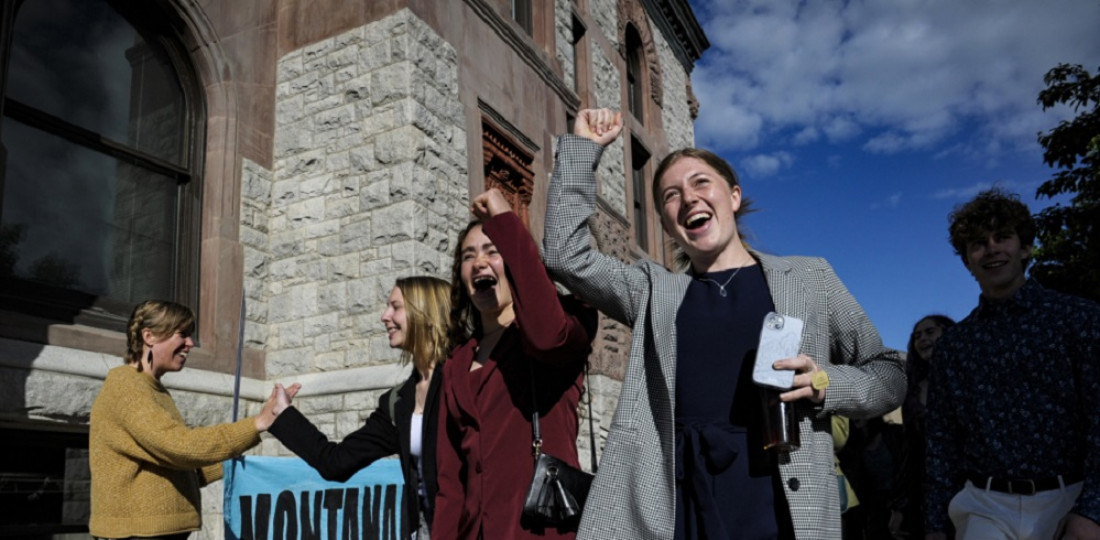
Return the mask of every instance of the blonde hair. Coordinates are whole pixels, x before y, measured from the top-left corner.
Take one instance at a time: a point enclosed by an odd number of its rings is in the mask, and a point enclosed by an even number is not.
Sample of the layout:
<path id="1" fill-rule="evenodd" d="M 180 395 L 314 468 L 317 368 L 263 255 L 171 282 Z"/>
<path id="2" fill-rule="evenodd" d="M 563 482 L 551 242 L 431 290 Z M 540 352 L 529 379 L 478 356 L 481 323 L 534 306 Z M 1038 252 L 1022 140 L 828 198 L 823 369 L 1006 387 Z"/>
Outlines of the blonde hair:
<path id="1" fill-rule="evenodd" d="M 444 363 L 452 346 L 448 324 L 448 319 L 451 308 L 451 285 L 445 280 L 429 276 L 415 276 L 397 279 L 395 286 L 401 290 L 406 312 L 406 338 L 402 346 L 401 363 L 412 363 L 417 370 L 425 371 Z"/>
<path id="2" fill-rule="evenodd" d="M 189 336 L 193 332 L 195 325 L 195 319 L 192 311 L 185 306 L 171 301 L 155 300 L 148 300 L 139 304 L 134 308 L 127 326 L 127 351 L 124 359 L 128 363 L 136 363 L 140 371 L 144 342 L 142 335 L 143 330 L 148 329 L 158 338 L 164 338 L 178 331 Z"/>

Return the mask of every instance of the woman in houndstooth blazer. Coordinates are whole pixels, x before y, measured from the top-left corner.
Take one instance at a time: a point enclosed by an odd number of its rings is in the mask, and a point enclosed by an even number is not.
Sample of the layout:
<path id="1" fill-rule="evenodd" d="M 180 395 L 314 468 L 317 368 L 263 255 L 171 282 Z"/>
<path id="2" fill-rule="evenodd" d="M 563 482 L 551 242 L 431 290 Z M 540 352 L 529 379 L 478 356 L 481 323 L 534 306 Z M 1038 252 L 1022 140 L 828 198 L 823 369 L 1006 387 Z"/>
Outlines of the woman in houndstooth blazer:
<path id="1" fill-rule="evenodd" d="M 647 259 L 630 266 L 592 249 L 587 219 L 594 214 L 597 200 L 594 174 L 604 147 L 618 137 L 622 127 L 621 116 L 605 109 L 580 111 L 573 134 L 560 138 L 550 187 L 543 254 L 550 273 L 608 316 L 633 328 L 632 345 L 621 393 L 597 476 L 584 511 L 578 539 L 737 538 L 752 534 L 783 537 L 816 540 L 841 537 L 838 489 L 834 473 L 830 415 L 839 414 L 854 418 L 879 416 L 899 406 L 905 395 L 905 377 L 900 354 L 884 347 L 872 324 L 828 264 L 820 258 L 772 256 L 749 249 L 740 240 L 735 215 L 743 201 L 735 173 L 717 155 L 692 149 L 675 153 L 660 164 L 653 185 L 663 228 L 690 260 L 689 273 L 675 273 Z M 794 387 L 781 398 L 795 403 L 801 447 L 777 456 L 766 482 L 737 453 L 755 449 L 744 446 L 751 428 L 735 424 L 760 412 L 744 410 L 738 397 L 749 384 L 732 362 L 752 362 L 761 323 L 702 335 L 697 327 L 713 319 L 737 321 L 743 308 L 737 299 L 752 298 L 753 313 L 765 307 L 804 320 L 800 355 L 777 362 L 775 368 L 795 370 Z M 713 389 L 694 386 L 708 384 L 706 378 L 727 383 L 729 417 L 724 426 L 695 425 L 684 410 L 711 406 Z M 747 515 L 738 508 L 746 504 L 775 511 Z M 725 461 L 707 453 L 717 448 L 727 450 Z M 692 380 L 690 388 L 678 382 Z"/>

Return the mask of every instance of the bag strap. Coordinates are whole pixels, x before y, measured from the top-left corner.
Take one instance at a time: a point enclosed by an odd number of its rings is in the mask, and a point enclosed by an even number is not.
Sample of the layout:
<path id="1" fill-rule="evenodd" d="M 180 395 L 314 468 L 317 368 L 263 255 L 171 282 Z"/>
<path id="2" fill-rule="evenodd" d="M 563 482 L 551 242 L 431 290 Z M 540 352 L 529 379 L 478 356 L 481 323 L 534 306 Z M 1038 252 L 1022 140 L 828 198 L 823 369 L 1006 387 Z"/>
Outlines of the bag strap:
<path id="1" fill-rule="evenodd" d="M 541 454 L 542 441 L 539 421 L 538 404 L 533 361 L 530 368 L 530 378 L 532 402 L 532 430 L 533 436 L 532 441 L 533 457 L 537 460 Z"/>
<path id="2" fill-rule="evenodd" d="M 535 380 L 534 365 L 532 361 L 530 372 L 530 376 L 532 403 L 532 445 L 534 458 L 537 460 L 541 453 L 542 442 L 540 429 L 537 396 Z M 586 360 L 585 365 L 585 382 L 582 386 L 582 393 L 586 395 L 586 402 L 588 410 L 588 415 L 590 448 L 592 468 L 594 473 L 598 471 L 598 465 L 596 455 L 592 412 L 591 405 L 591 393 L 588 386 L 589 378 L 589 364 Z"/>
<path id="3" fill-rule="evenodd" d="M 585 366 L 585 382 L 582 388 L 586 398 L 586 402 L 588 410 L 588 416 L 590 443 L 590 452 L 592 468 L 595 474 L 598 470 L 598 466 L 594 438 L 592 407 L 591 401 L 592 397 L 589 386 L 590 382 L 589 367 L 590 364 L 586 361 Z"/>

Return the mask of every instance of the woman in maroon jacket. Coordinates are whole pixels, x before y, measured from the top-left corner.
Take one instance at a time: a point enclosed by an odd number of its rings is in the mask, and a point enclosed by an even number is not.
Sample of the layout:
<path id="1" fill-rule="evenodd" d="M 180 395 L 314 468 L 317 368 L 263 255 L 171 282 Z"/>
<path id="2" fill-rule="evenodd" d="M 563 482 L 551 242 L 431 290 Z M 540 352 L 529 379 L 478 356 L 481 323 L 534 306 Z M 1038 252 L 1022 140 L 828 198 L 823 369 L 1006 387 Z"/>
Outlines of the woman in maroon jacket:
<path id="1" fill-rule="evenodd" d="M 471 209 L 479 221 L 471 224 L 459 237 L 452 278 L 452 330 L 463 334 L 445 367 L 437 450 L 439 488 L 432 530 L 432 539 L 574 538 L 575 525 L 543 530 L 522 516 L 523 501 L 535 470 L 532 446 L 532 412 L 537 404 L 544 451 L 577 467 L 576 441 L 578 430 L 576 411 L 582 387 L 584 366 L 595 333 L 596 311 L 570 298 L 559 296 L 544 267 L 533 239 L 499 192 L 491 190 L 474 199 Z"/>

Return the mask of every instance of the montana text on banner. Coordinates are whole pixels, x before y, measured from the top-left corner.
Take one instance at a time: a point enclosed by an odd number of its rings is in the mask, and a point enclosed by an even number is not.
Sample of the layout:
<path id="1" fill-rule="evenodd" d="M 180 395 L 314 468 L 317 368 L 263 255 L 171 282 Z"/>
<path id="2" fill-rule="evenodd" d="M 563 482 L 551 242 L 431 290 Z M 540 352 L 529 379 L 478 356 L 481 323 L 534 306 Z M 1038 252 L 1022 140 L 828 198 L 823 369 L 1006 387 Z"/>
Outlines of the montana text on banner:
<path id="1" fill-rule="evenodd" d="M 225 477 L 223 506 L 226 540 L 397 540 L 404 538 L 401 511 L 403 479 L 399 459 L 381 459 L 359 472 L 346 482 L 325 481 L 313 468 L 298 458 L 246 456 L 224 462 Z"/>

